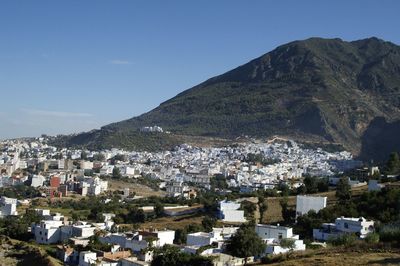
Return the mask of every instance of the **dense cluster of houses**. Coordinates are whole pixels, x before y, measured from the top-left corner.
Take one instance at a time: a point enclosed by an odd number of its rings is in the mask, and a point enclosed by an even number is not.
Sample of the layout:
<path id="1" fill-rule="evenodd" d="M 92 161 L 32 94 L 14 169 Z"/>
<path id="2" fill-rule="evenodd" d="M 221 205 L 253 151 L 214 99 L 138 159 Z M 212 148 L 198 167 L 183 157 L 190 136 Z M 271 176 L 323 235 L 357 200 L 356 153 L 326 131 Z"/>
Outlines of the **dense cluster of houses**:
<path id="1" fill-rule="evenodd" d="M 194 196 L 193 187 L 210 188 L 210 178 L 215 175 L 221 175 L 227 178 L 228 187 L 240 188 L 241 192 L 249 192 L 259 189 L 272 188 L 283 182 L 292 187 L 301 186 L 300 178 L 306 174 L 322 177 L 327 176 L 332 177 L 331 182 L 335 182 L 334 174 L 360 165 L 360 161 L 355 161 L 350 153 L 344 151 L 331 153 L 318 149 L 305 149 L 294 141 L 263 143 L 244 143 L 233 146 L 204 148 L 194 147 L 185 144 L 178 146 L 173 151 L 152 152 L 130 152 L 118 149 L 107 150 L 94 152 L 81 150 L 59 149 L 48 145 L 45 138 L 38 138 L 34 140 L 9 140 L 1 142 L 0 161 L 0 187 L 21 184 L 29 184 L 34 187 L 46 187 L 45 193 L 49 196 L 65 196 L 69 191 L 85 195 L 97 195 L 107 189 L 107 181 L 102 181 L 100 177 L 112 175 L 115 167 L 122 176 L 134 178 L 144 176 L 162 181 L 159 188 L 165 188 L 169 196 L 179 196 L 188 198 Z M 250 155 L 258 155 L 266 162 L 249 161 Z M 28 169 L 34 169 L 37 174 L 33 175 L 26 173 Z"/>
<path id="2" fill-rule="evenodd" d="M 33 141 L 11 140 L 2 142 L 0 153 L 0 188 L 22 184 L 38 188 L 50 198 L 67 196 L 70 192 L 82 195 L 99 195 L 108 189 L 108 184 L 101 176 L 112 175 L 117 171 L 121 175 L 133 178 L 143 176 L 160 180 L 160 188 L 164 188 L 169 196 L 189 198 L 197 197 L 195 188 L 210 188 L 211 184 L 210 176 L 219 175 L 227 177 L 228 187 L 239 188 L 243 193 L 262 188 L 272 188 L 283 181 L 292 186 L 301 185 L 300 177 L 305 174 L 330 177 L 330 182 L 336 182 L 334 174 L 358 166 L 360 162 L 353 160 L 351 154 L 347 152 L 328 153 L 320 149 L 305 149 L 293 141 L 280 142 L 239 144 L 231 147 L 213 148 L 200 148 L 187 145 L 180 145 L 173 150 L 153 153 L 145 152 L 129 152 L 118 149 L 94 152 L 79 150 L 60 149 L 47 145 L 45 138 L 39 138 Z M 59 213 L 52 213 L 45 209 L 35 209 L 42 218 L 40 222 L 32 225 L 29 230 L 38 244 L 58 244 L 58 256 L 64 263 L 83 266 L 96 264 L 117 266 L 150 265 L 153 257 L 153 248 L 174 245 L 175 230 L 139 230 L 131 232 L 118 232 L 119 226 L 112 221 L 115 215 L 111 213 L 103 213 L 103 222 L 71 221 Z M 186 244 L 178 246 L 182 252 L 215 257 L 214 261 L 215 265 L 242 265 L 245 258 L 236 258 L 226 254 L 226 243 L 236 232 L 241 224 L 247 222 L 239 202 L 225 200 L 219 202 L 216 217 L 227 226 L 214 228 L 209 232 L 195 232 L 187 235 Z M 254 230 L 267 246 L 263 255 L 285 253 L 291 251 L 303 251 L 306 247 L 303 241 L 294 233 L 292 228 L 278 225 L 256 224 Z M 350 233 L 356 234 L 361 238 L 374 231 L 374 222 L 363 218 L 339 217 L 332 223 L 323 224 L 321 228 L 314 228 L 313 233 L 315 241 L 325 241 Z M 327 197 L 297 196 L 296 203 L 296 217 L 302 216 L 312 210 L 318 212 L 327 206 Z M 0 201 L 0 217 L 18 215 L 17 206 L 20 202 L 16 199 L 3 197 Z M 197 211 L 198 205 L 186 208 L 167 206 L 164 211 L 166 215 L 174 216 Z M 110 247 L 110 251 L 92 250 L 85 249 L 89 244 L 95 235 L 99 242 Z M 249 161 L 250 155 L 258 155 L 267 162 Z M 377 190 L 381 188 L 377 182 L 371 181 L 369 190 Z M 125 189 L 123 197 L 129 196 L 129 189 Z M 151 205 L 140 208 L 153 208 Z"/>

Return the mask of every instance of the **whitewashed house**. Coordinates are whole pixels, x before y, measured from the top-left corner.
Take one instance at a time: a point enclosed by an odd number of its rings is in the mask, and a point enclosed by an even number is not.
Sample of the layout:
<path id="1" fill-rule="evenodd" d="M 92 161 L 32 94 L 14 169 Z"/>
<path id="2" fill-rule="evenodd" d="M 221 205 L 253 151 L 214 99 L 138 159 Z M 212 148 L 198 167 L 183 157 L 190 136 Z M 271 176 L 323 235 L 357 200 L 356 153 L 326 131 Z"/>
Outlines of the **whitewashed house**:
<path id="1" fill-rule="evenodd" d="M 320 241 L 325 241 L 336 238 L 344 234 L 354 233 L 361 238 L 365 238 L 367 234 L 374 232 L 374 221 L 370 220 L 366 220 L 366 219 L 362 217 L 358 218 L 350 218 L 340 217 L 335 220 L 335 223 L 324 223 L 320 229 L 313 229 L 313 239 Z"/>
<path id="2" fill-rule="evenodd" d="M 116 244 L 124 248 L 130 249 L 135 252 L 139 252 L 146 248 L 150 246 L 157 247 L 161 247 L 167 244 L 172 244 L 175 237 L 175 231 L 169 230 L 162 230 L 158 231 L 154 230 L 155 231 L 139 231 L 134 233 L 118 234 L 110 234 L 106 236 L 98 238 L 103 243 Z"/>
<path id="3" fill-rule="evenodd" d="M 227 201 L 225 200 L 220 202 L 219 201 L 218 214 L 218 218 L 223 220 L 225 222 L 245 222 L 246 220 L 244 216 L 244 212 L 243 210 L 239 210 L 240 207 L 240 203 L 236 203 L 231 201 Z"/>
<path id="4" fill-rule="evenodd" d="M 188 234 L 187 237 L 186 245 L 184 249 L 185 252 L 195 254 L 200 247 L 207 246 L 214 244 L 216 248 L 221 248 L 225 241 L 229 239 L 233 234 L 235 234 L 239 227 L 223 227 L 221 228 L 214 228 L 210 233 L 203 232 L 199 232 Z"/>
<path id="5" fill-rule="evenodd" d="M 258 236 L 265 242 L 267 246 L 264 254 L 276 254 L 285 253 L 289 251 L 302 251 L 306 249 L 306 247 L 303 241 L 304 240 L 300 240 L 298 235 L 293 235 L 293 229 L 289 227 L 269 225 L 263 224 L 256 224 L 255 230 Z M 293 241 L 293 247 L 287 247 L 282 245 L 283 240 Z"/>

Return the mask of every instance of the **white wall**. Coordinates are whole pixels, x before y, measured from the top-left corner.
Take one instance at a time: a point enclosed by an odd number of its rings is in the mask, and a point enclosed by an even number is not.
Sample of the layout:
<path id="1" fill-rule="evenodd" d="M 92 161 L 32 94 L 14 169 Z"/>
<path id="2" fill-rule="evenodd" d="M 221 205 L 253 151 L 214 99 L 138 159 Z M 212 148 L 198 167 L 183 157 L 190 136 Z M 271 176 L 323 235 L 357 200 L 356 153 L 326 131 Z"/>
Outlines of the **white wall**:
<path id="1" fill-rule="evenodd" d="M 290 238 L 293 237 L 293 232 L 292 228 L 280 226 L 266 225 L 265 225 L 260 224 L 256 225 L 255 230 L 258 236 L 263 239 L 272 239 L 270 238 L 277 239 L 282 238 L 282 239 L 286 238 Z"/>
<path id="2" fill-rule="evenodd" d="M 296 199 L 296 217 L 299 216 L 306 214 L 311 210 L 313 210 L 317 212 L 326 207 L 327 201 L 327 197 L 323 197 L 303 196 L 297 196 Z"/>

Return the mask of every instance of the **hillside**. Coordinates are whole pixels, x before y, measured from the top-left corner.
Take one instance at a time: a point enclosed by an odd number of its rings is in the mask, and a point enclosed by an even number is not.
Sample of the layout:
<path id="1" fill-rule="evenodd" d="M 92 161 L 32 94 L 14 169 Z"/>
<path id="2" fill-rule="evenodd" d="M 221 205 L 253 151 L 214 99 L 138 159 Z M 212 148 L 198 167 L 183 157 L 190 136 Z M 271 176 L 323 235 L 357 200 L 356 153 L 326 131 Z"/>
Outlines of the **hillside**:
<path id="1" fill-rule="evenodd" d="M 138 129 L 143 126 L 158 125 L 173 133 L 172 135 L 162 134 L 150 143 L 156 146 L 165 143 L 179 142 L 179 138 L 174 138 L 173 134 L 230 138 L 245 135 L 260 137 L 268 137 L 274 135 L 288 136 L 296 139 L 333 142 L 342 144 L 346 148 L 356 153 L 362 152 L 362 158 L 370 158 L 379 148 L 380 159 L 389 152 L 380 148 L 400 149 L 398 141 L 392 143 L 392 137 L 388 138 L 383 127 L 392 129 L 391 136 L 399 135 L 399 126 L 391 126 L 400 119 L 400 46 L 375 38 L 348 42 L 338 39 L 311 38 L 303 41 L 296 41 L 283 45 L 268 53 L 224 74 L 210 79 L 192 88 L 181 93 L 147 113 L 127 120 L 105 126 L 99 130 L 70 138 L 65 143 L 83 145 L 100 141 L 107 144 L 111 140 L 112 144 L 125 146 L 123 142 L 130 142 L 129 146 L 142 148 L 143 138 L 147 137 L 139 134 Z M 134 138 L 125 137 L 133 134 Z"/>

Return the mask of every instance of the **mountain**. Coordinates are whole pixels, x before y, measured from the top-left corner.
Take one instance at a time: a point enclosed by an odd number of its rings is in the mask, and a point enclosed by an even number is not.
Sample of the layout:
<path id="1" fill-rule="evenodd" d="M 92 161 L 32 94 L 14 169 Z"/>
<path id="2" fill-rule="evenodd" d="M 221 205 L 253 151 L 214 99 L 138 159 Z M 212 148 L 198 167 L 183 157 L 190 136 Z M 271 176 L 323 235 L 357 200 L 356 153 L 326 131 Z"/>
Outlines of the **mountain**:
<path id="1" fill-rule="evenodd" d="M 287 136 L 295 139 L 338 143 L 355 153 L 366 152 L 361 157 L 369 158 L 381 144 L 376 142 L 378 128 L 388 128 L 399 131 L 398 126 L 389 126 L 400 120 L 400 46 L 373 37 L 361 40 L 349 42 L 338 39 L 311 38 L 286 44 L 224 74 L 217 76 L 181 93 L 150 111 L 137 117 L 105 126 L 98 130 L 68 139 L 65 143 L 82 145 L 114 139 L 114 145 L 119 145 L 118 136 L 136 135 L 143 139 L 142 133 L 138 133 L 139 127 L 157 125 L 174 134 L 157 134 L 157 138 L 172 138 L 179 143 L 179 138 L 175 139 L 176 135 L 210 136 L 215 137 L 232 138 L 243 135 L 258 137 L 269 137 L 274 135 Z M 390 145 L 391 139 L 382 140 L 390 149 L 398 148 Z M 132 146 L 141 145 L 133 141 Z"/>

